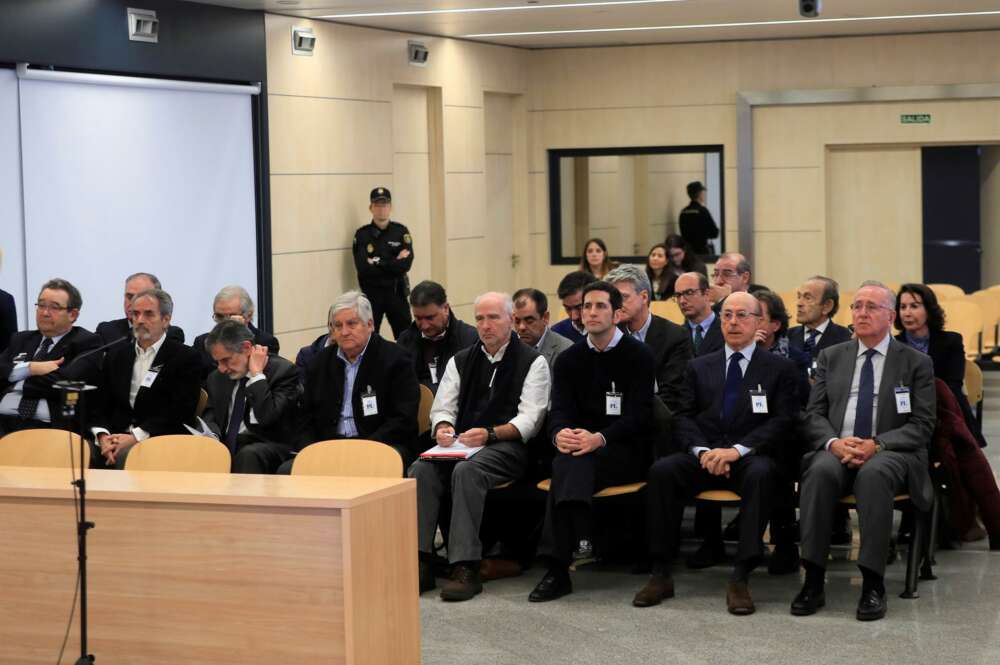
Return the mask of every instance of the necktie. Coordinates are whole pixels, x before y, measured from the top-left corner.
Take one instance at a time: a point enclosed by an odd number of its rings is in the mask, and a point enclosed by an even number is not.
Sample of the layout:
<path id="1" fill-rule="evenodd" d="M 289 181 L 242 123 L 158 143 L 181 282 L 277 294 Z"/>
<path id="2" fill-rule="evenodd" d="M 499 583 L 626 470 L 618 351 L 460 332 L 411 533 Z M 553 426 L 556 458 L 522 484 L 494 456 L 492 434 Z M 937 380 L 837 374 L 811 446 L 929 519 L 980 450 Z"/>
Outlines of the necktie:
<path id="1" fill-rule="evenodd" d="M 224 437 L 224 443 L 229 449 L 231 453 L 235 452 L 237 437 L 239 433 L 245 410 L 246 399 L 245 395 L 246 377 L 239 381 L 228 424 Z"/>
<path id="2" fill-rule="evenodd" d="M 29 419 L 33 418 L 37 410 L 41 398 L 35 397 L 26 397 L 22 396 L 18 409 L 19 416 L 24 419 Z M 36 352 L 34 358 L 40 360 L 45 360 L 53 345 L 51 338 L 45 337 Z"/>
<path id="3" fill-rule="evenodd" d="M 803 349 L 812 357 L 815 358 L 815 342 L 816 338 L 819 334 L 819 331 L 811 329 L 807 331 L 806 338 L 803 345 Z"/>
<path id="4" fill-rule="evenodd" d="M 739 363 L 743 358 L 741 353 L 737 352 L 732 354 L 729 362 L 724 389 L 722 418 L 726 421 L 731 415 L 738 402 L 743 376 Z"/>
<path id="5" fill-rule="evenodd" d="M 697 355 L 704 338 L 701 326 L 699 324 L 695 326 L 694 343 L 694 351 L 695 355 Z"/>
<path id="6" fill-rule="evenodd" d="M 863 353 L 866 357 L 861 370 L 854 425 L 854 436 L 864 439 L 872 438 L 872 427 L 874 396 L 874 371 L 872 358 L 878 352 L 872 348 Z"/>

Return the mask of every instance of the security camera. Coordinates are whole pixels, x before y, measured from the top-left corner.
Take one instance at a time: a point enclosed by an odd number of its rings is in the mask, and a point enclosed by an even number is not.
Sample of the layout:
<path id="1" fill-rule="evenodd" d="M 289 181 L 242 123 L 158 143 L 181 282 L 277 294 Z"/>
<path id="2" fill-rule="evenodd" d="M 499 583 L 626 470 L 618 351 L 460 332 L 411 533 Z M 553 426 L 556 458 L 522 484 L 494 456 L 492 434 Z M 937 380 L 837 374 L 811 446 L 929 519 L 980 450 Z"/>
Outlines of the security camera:
<path id="1" fill-rule="evenodd" d="M 814 18 L 819 16 L 822 11 L 822 0 L 799 0 L 799 12 L 801 16 L 808 18 Z"/>

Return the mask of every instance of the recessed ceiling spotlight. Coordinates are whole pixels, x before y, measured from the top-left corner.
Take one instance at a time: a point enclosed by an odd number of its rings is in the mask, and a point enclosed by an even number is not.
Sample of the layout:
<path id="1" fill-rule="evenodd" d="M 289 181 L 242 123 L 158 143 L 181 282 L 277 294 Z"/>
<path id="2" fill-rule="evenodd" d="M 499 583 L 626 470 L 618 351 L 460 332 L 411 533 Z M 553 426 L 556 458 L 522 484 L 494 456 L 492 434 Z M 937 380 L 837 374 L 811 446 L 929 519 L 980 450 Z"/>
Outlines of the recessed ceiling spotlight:
<path id="1" fill-rule="evenodd" d="M 554 4 L 540 4 L 539 0 L 527 0 L 527 6 L 509 6 L 422 10 L 413 10 L 359 13 L 317 16 L 316 18 L 329 19 L 340 19 L 386 17 L 426 15 L 475 13 L 554 9 L 567 8 L 580 8 L 606 6 L 619 6 L 684 2 L 688 0 L 599 0 Z"/>

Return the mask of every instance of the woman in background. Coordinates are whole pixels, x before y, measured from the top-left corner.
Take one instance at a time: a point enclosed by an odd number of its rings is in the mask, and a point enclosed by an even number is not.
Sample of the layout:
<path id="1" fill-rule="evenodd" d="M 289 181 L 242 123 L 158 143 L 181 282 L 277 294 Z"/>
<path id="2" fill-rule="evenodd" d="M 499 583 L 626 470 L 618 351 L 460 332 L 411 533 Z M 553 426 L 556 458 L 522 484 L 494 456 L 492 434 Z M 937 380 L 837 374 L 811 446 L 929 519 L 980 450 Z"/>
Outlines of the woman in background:
<path id="1" fill-rule="evenodd" d="M 610 260 L 605 242 L 599 238 L 590 238 L 585 244 L 579 268 L 582 271 L 591 273 L 598 279 L 602 279 L 608 272 L 619 265 Z"/>

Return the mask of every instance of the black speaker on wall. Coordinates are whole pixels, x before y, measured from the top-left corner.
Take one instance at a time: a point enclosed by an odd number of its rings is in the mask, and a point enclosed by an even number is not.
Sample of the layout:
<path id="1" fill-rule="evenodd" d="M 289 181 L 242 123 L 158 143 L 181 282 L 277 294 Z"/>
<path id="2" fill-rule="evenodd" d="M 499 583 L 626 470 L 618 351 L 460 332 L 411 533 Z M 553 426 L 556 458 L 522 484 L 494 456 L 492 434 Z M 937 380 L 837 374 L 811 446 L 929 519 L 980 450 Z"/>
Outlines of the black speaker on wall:
<path id="1" fill-rule="evenodd" d="M 822 0 L 798 0 L 800 15 L 807 18 L 814 18 L 819 16 L 822 10 Z"/>

